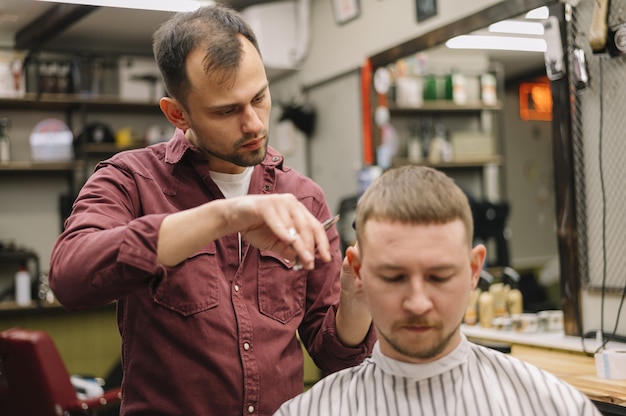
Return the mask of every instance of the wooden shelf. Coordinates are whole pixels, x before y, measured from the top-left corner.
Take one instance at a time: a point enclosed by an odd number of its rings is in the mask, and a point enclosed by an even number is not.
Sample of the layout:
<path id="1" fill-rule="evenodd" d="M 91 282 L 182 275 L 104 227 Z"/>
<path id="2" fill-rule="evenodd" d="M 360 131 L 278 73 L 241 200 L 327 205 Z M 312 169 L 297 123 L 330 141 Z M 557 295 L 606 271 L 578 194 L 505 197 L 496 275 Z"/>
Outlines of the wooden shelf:
<path id="1" fill-rule="evenodd" d="M 83 107 L 90 111 L 109 112 L 153 113 L 158 114 L 160 110 L 158 102 L 134 101 L 125 101 L 121 100 L 116 96 L 84 96 L 76 94 L 27 94 L 21 98 L 0 98 L 0 108 L 7 110 L 37 110 L 60 111 L 76 110 Z"/>
<path id="2" fill-rule="evenodd" d="M 502 165 L 502 157 L 499 155 L 495 155 L 482 159 L 469 160 L 465 161 L 460 161 L 444 162 L 433 164 L 427 161 L 413 162 L 406 158 L 397 157 L 393 159 L 392 164 L 393 166 L 412 165 L 418 165 L 444 169 L 461 169 L 481 167 L 487 165 Z"/>
<path id="3" fill-rule="evenodd" d="M 122 147 L 117 146 L 115 143 L 87 143 L 85 146 L 85 150 L 88 155 L 114 154 L 126 150 L 137 149 L 145 147 L 147 145 L 140 143 L 134 145 Z"/>
<path id="4" fill-rule="evenodd" d="M 401 115 L 405 114 L 410 115 L 418 113 L 429 113 L 433 112 L 454 113 L 470 112 L 493 111 L 497 111 L 502 109 L 502 103 L 498 102 L 494 105 L 485 105 L 481 102 L 469 103 L 465 105 L 459 105 L 447 100 L 438 100 L 434 101 L 424 101 L 423 105 L 419 107 L 404 107 L 390 106 L 389 110 L 392 115 Z"/>
<path id="5" fill-rule="evenodd" d="M 32 259 L 39 259 L 36 253 L 28 250 L 20 249 L 4 249 L 0 251 L 0 262 L 17 261 L 27 260 Z"/>
<path id="6" fill-rule="evenodd" d="M 71 173 L 82 165 L 82 161 L 52 162 L 19 161 L 12 161 L 0 163 L 0 172 L 3 173 L 37 172 L 42 173 Z"/>

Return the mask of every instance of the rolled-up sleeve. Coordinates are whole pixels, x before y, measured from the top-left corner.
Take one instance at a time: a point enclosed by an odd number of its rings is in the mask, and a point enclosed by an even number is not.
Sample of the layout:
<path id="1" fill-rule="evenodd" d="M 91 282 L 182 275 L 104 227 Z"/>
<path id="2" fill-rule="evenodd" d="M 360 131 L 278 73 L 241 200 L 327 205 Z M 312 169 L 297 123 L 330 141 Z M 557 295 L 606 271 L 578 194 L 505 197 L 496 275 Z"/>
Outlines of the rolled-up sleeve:
<path id="1" fill-rule="evenodd" d="M 56 242 L 51 255 L 49 279 L 51 287 L 59 301 L 68 309 L 77 310 L 109 303 L 141 287 L 161 273 L 162 267 L 158 264 L 156 255 L 159 228 L 167 213 L 156 213 L 144 215 L 143 203 L 139 201 L 136 180 L 132 174 L 113 165 L 103 165 L 87 181 L 74 204 L 72 214 L 66 222 L 64 231 Z"/>

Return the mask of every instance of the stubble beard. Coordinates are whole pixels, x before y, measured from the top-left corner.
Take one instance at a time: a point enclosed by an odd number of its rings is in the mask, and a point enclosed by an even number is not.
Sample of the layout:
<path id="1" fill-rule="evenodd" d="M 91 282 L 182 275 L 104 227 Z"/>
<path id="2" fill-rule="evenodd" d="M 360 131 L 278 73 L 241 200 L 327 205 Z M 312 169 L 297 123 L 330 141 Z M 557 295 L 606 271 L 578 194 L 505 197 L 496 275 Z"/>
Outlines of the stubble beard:
<path id="1" fill-rule="evenodd" d="M 241 147 L 247 142 L 249 141 L 249 138 L 241 138 L 234 144 L 233 148 L 237 150 L 227 154 L 215 151 L 207 148 L 202 148 L 203 152 L 211 156 L 228 162 L 241 167 L 248 167 L 260 164 L 264 159 L 267 153 L 268 144 L 268 140 L 266 139 L 261 148 L 251 151 L 240 151 Z"/>
<path id="2" fill-rule="evenodd" d="M 437 358 L 445 350 L 460 327 L 460 324 L 447 334 L 444 334 L 442 338 L 438 340 L 436 340 L 434 344 L 429 346 L 419 345 L 404 345 L 398 340 L 386 334 L 377 328 L 379 336 L 385 339 L 386 342 L 398 353 L 406 357 L 419 360 L 428 361 Z"/>

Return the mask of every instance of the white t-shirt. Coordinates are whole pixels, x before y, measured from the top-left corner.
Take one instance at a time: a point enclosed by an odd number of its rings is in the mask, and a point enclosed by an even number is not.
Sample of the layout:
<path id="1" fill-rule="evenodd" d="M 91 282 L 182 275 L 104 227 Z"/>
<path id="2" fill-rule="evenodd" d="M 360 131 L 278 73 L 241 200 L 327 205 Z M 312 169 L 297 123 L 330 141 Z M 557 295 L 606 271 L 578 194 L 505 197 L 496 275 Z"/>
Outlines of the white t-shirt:
<path id="1" fill-rule="evenodd" d="M 253 167 L 247 167 L 241 174 L 229 174 L 211 171 L 209 173 L 212 179 L 218 186 L 226 198 L 230 198 L 238 196 L 247 195 L 253 170 Z"/>
<path id="2" fill-rule="evenodd" d="M 238 174 L 230 174 L 211 171 L 209 173 L 212 179 L 218 186 L 226 199 L 246 195 L 248 192 L 252 174 L 254 169 L 253 167 L 246 167 L 242 173 Z M 242 245 L 241 234 L 238 233 L 239 245 L 238 243 L 239 251 L 239 264 L 242 260 Z"/>
<path id="3" fill-rule="evenodd" d="M 331 374 L 318 382 L 308 391 L 283 404 L 275 414 L 282 416 L 304 415 L 377 416 L 439 415 L 460 416 L 601 416 L 600 412 L 583 393 L 551 374 L 511 356 L 470 342 L 462 334 L 462 342 L 452 353 L 434 362 L 423 364 L 413 364 L 397 361 L 382 354 L 378 343 L 374 346 L 373 354 L 360 365 Z"/>

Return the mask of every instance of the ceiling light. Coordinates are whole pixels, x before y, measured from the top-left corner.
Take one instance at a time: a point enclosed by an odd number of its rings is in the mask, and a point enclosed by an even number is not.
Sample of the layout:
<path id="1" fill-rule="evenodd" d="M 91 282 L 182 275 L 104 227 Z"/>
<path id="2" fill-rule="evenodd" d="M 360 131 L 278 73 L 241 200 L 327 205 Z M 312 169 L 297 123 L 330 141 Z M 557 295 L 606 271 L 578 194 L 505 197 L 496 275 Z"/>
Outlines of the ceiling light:
<path id="1" fill-rule="evenodd" d="M 509 20 L 505 20 L 492 24 L 488 27 L 488 31 L 494 33 L 506 33 L 513 34 L 534 35 L 543 36 L 544 32 L 544 27 L 542 23 L 537 22 L 533 22 Z"/>
<path id="2" fill-rule="evenodd" d="M 528 12 L 525 16 L 526 19 L 547 19 L 549 16 L 549 10 L 547 6 L 543 6 L 532 10 Z"/>
<path id="3" fill-rule="evenodd" d="M 547 48 L 545 40 L 540 38 L 529 38 L 501 36 L 485 36 L 463 35 L 452 38 L 445 43 L 447 47 L 453 49 L 478 49 L 501 50 L 536 52 L 545 52 Z"/>
<path id="4" fill-rule="evenodd" d="M 146 10 L 179 12 L 184 11 L 192 11 L 197 9 L 202 6 L 211 5 L 215 4 L 215 1 L 187 0 L 178 0 L 174 1 L 168 0 L 37 0 L 40 1 L 95 6 L 126 8 Z"/>

